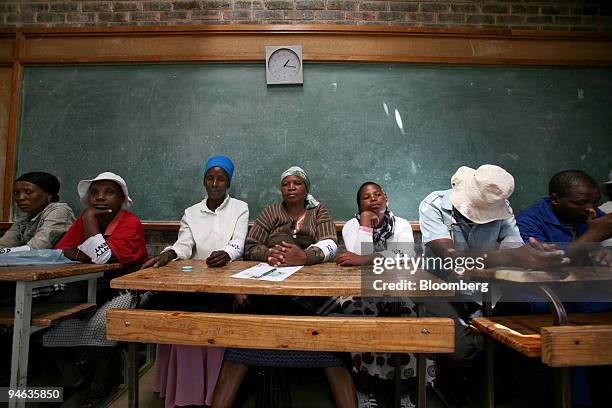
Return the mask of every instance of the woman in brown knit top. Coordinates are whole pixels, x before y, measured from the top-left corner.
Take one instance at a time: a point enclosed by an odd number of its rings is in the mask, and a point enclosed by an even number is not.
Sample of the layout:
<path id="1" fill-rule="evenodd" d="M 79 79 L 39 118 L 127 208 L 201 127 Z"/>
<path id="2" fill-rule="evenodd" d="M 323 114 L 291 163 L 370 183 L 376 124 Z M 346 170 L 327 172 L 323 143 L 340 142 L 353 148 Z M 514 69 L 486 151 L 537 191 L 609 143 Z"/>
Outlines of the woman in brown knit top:
<path id="1" fill-rule="evenodd" d="M 281 189 L 283 200 L 265 207 L 250 230 L 245 243 L 245 258 L 249 260 L 256 260 L 265 261 L 274 266 L 307 265 L 315 264 L 331 260 L 335 257 L 337 246 L 337 237 L 334 224 L 326 207 L 317 201 L 308 192 L 310 188 L 310 183 L 304 171 L 298 167 L 292 167 L 282 174 Z"/>
<path id="2" fill-rule="evenodd" d="M 291 167 L 281 175 L 281 189 L 283 201 L 266 206 L 255 221 L 247 236 L 245 244 L 245 259 L 263 261 L 275 266 L 309 265 L 334 260 L 337 248 L 337 236 L 332 219 L 326 207 L 309 194 L 310 182 L 304 171 L 298 167 Z M 338 408 L 356 408 L 356 399 L 355 390 L 351 375 L 334 353 L 281 350 L 250 350 L 228 349 L 214 397 L 213 407 L 231 407 L 243 378 L 249 366 L 309 368 L 316 367 L 324 368 Z"/>

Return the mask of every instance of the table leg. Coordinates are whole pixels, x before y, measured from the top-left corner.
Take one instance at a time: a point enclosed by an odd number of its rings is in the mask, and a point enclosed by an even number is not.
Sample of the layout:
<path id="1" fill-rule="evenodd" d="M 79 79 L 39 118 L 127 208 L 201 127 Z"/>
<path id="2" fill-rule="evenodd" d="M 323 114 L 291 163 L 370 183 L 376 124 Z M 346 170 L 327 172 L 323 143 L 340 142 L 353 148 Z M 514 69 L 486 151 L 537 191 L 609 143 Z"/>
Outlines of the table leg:
<path id="1" fill-rule="evenodd" d="M 139 381 L 137 361 L 137 355 L 138 343 L 129 342 L 128 345 L 128 400 L 129 398 L 128 406 L 131 408 L 138 408 L 139 404 L 138 399 L 139 386 L 138 381 Z"/>
<path id="2" fill-rule="evenodd" d="M 401 371 L 401 353 L 394 353 L 393 355 L 395 363 L 394 368 L 394 408 L 401 408 Z M 396 299 L 393 303 L 393 315 L 398 317 L 401 313 L 401 299 Z"/>
<path id="3" fill-rule="evenodd" d="M 426 355 L 420 353 L 416 355 L 417 359 L 417 377 L 418 381 L 417 392 L 417 408 L 426 408 L 427 402 L 426 403 L 427 390 L 426 385 L 427 380 L 426 375 Z M 417 317 L 423 317 L 425 312 L 424 304 L 420 302 L 416 303 L 417 311 Z"/>
<path id="4" fill-rule="evenodd" d="M 486 366 L 485 369 L 486 375 L 484 391 L 485 391 L 484 400 L 484 406 L 487 408 L 494 408 L 494 364 L 493 345 L 493 341 L 489 336 L 485 335 L 483 337 L 483 342 L 485 353 L 485 362 Z M 488 317 L 492 316 L 491 292 L 487 291 L 482 293 L 483 297 L 483 316 Z"/>
<path id="5" fill-rule="evenodd" d="M 14 390 L 27 387 L 28 358 L 31 329 L 32 286 L 30 282 L 17 281 L 16 285 L 15 306 L 13 332 L 12 357 L 11 366 L 10 388 Z M 9 403 L 9 408 L 21 407 L 25 407 L 25 400 L 18 400 L 12 399 Z"/>
<path id="6" fill-rule="evenodd" d="M 89 279 L 88 282 L 88 292 L 87 299 L 88 303 L 96 303 L 97 291 L 97 278 L 93 279 Z"/>
<path id="7" fill-rule="evenodd" d="M 553 371 L 554 387 L 556 391 L 555 406 L 562 408 L 571 408 L 571 387 L 570 372 L 570 368 L 554 368 Z"/>
<path id="8" fill-rule="evenodd" d="M 401 353 L 397 353 L 393 356 L 395 357 L 394 376 L 395 387 L 394 392 L 395 390 L 394 399 L 394 408 L 401 408 L 401 365 L 402 367 L 401 360 Z"/>

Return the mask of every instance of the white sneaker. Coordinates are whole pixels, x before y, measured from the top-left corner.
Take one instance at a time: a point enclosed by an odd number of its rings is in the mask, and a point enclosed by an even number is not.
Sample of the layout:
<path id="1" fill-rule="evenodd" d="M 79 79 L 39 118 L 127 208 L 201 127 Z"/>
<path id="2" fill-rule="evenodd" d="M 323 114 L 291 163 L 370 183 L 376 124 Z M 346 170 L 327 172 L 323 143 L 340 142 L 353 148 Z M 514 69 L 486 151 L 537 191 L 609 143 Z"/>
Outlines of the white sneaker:
<path id="1" fill-rule="evenodd" d="M 377 408 L 378 406 L 376 399 L 373 394 L 368 395 L 361 391 L 357 390 L 356 392 L 358 408 Z"/>

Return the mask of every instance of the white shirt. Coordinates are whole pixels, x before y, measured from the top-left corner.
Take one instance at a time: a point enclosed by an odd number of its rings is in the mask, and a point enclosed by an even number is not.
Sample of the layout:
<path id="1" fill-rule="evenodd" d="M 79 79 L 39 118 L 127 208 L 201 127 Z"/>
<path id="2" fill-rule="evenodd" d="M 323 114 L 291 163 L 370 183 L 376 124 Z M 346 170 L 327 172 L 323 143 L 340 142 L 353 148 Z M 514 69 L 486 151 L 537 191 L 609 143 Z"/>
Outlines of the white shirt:
<path id="1" fill-rule="evenodd" d="M 242 257 L 244 250 L 244 244 L 248 228 L 249 210 L 246 202 L 232 198 L 228 195 L 222 203 L 215 211 L 211 211 L 206 204 L 207 199 L 186 209 L 181 221 L 177 242 L 161 251 L 175 250 L 178 259 L 206 259 L 213 251 L 222 250 L 228 253 L 232 261 Z"/>
<path id="2" fill-rule="evenodd" d="M 347 250 L 358 255 L 365 255 L 373 253 L 373 232 L 372 228 L 364 227 L 360 226 L 359 221 L 354 217 L 344 225 L 342 232 L 343 239 Z M 395 216 L 395 230 L 393 235 L 386 240 L 387 250 L 382 253 L 385 257 L 391 257 L 397 254 L 404 254 L 411 257 L 415 255 L 414 240 L 412 228 L 409 222 L 401 217 Z"/>

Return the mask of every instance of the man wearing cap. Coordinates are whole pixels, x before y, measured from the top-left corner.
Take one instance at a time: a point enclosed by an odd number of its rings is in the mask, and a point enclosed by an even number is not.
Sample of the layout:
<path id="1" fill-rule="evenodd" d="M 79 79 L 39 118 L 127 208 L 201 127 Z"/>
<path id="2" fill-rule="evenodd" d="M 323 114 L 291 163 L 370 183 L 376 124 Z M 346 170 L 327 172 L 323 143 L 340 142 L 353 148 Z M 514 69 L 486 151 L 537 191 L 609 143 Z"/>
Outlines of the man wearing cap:
<path id="1" fill-rule="evenodd" d="M 559 251 L 541 251 L 531 246 L 524 246 L 510 206 L 507 200 L 514 191 L 514 178 L 502 168 L 494 165 L 482 165 L 477 170 L 464 166 L 458 169 L 451 179 L 452 189 L 432 192 L 419 205 L 419 218 L 425 257 L 444 258 L 481 258 L 485 267 L 511 265 L 530 268 L 559 267 L 563 261 L 563 253 Z M 468 367 L 480 348 L 468 327 L 470 315 L 480 308 L 471 297 L 460 297 L 460 302 L 432 302 L 427 304 L 426 311 L 427 315 L 452 317 L 455 321 L 455 334 L 456 340 L 455 351 L 450 357 L 453 362 L 461 367 Z M 450 270 L 436 270 L 432 272 L 447 280 L 457 279 L 458 273 Z"/>
<path id="2" fill-rule="evenodd" d="M 517 217 L 518 227 L 525 243 L 532 237 L 543 243 L 554 243 L 559 249 L 564 249 L 574 264 L 585 262 L 588 255 L 595 263 L 612 265 L 612 253 L 609 249 L 601 248 L 593 243 L 599 243 L 612 237 L 612 214 L 607 215 L 597 207 L 600 197 L 598 185 L 596 181 L 585 172 L 578 170 L 565 170 L 554 175 L 549 182 L 549 195 L 541 199 L 533 206 L 521 212 Z"/>
<path id="3" fill-rule="evenodd" d="M 528 268 L 559 266 L 563 259 L 562 253 L 541 251 L 529 246 L 524 245 L 511 208 L 507 200 L 514 191 L 514 178 L 502 168 L 494 165 L 482 165 L 477 170 L 464 166 L 458 169 L 451 179 L 452 188 L 444 191 L 436 191 L 428 195 L 419 205 L 419 217 L 425 256 L 448 257 L 482 256 L 486 254 L 485 267 L 512 265 Z"/>

